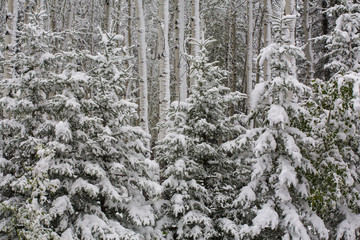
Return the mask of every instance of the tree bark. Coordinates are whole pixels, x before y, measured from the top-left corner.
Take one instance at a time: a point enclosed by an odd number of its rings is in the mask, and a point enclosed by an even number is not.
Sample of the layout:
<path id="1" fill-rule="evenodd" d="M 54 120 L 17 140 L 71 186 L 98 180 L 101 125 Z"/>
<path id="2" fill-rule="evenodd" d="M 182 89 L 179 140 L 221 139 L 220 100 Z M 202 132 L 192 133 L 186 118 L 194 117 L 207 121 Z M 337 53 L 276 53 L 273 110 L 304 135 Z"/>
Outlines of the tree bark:
<path id="1" fill-rule="evenodd" d="M 247 100 L 247 107 L 248 113 L 251 109 L 250 105 L 251 101 L 251 97 L 252 87 L 253 86 L 252 81 L 252 70 L 253 50 L 253 21 L 253 2 L 252 0 L 248 0 L 247 3 L 248 24 L 247 35 L 247 45 L 246 66 L 246 78 L 247 90 L 246 92 L 248 97 Z"/>
<path id="2" fill-rule="evenodd" d="M 295 0 L 286 0 L 285 3 L 285 7 L 284 12 L 285 10 L 285 15 L 291 15 L 295 18 L 289 23 L 289 42 L 288 44 L 296 46 L 295 45 L 295 30 L 296 24 Z M 290 61 L 292 66 L 290 75 L 296 76 L 296 60 L 294 56 L 292 56 L 288 55 L 289 61 Z"/>
<path id="3" fill-rule="evenodd" d="M 175 0 L 175 7 L 176 8 L 175 15 L 176 13 L 175 20 L 176 18 L 175 26 L 176 44 L 175 51 L 174 64 L 174 68 L 176 83 L 175 92 L 176 96 L 176 100 L 180 101 L 184 101 L 187 97 L 187 80 L 186 63 L 185 59 L 183 55 L 185 52 L 185 46 L 184 42 L 185 36 L 185 4 L 184 0 Z"/>
<path id="4" fill-rule="evenodd" d="M 5 25 L 6 25 L 4 44 L 5 42 L 5 47 L 4 56 L 7 63 L 5 64 L 4 69 L 4 78 L 7 79 L 12 78 L 13 74 L 13 67 L 8 62 L 11 58 L 11 57 L 14 52 L 16 44 L 16 32 L 17 28 L 18 8 L 18 0 L 8 0 L 7 5 L 7 10 L 6 21 Z"/>
<path id="5" fill-rule="evenodd" d="M 105 19 L 104 26 L 105 24 L 104 29 L 107 31 L 105 32 L 109 32 L 111 31 L 112 19 L 112 0 L 105 0 Z"/>
<path id="6" fill-rule="evenodd" d="M 148 107 L 148 88 L 147 69 L 146 52 L 147 46 L 145 38 L 145 21 L 144 17 L 143 4 L 142 0 L 136 0 L 136 15 L 137 19 L 138 37 L 138 65 L 140 82 L 139 85 L 139 107 L 140 125 L 145 132 L 149 134 Z"/>
<path id="7" fill-rule="evenodd" d="M 308 0 L 304 0 L 303 2 L 304 6 L 303 20 L 303 24 L 305 39 L 305 45 L 306 43 L 305 50 L 305 54 L 307 63 L 306 64 L 306 80 L 305 84 L 308 85 L 310 84 L 310 80 L 314 78 L 314 60 L 312 48 L 312 41 L 310 40 L 312 37 L 312 29 L 311 27 L 309 17 L 310 19 L 309 8 L 309 2 Z"/>
<path id="8" fill-rule="evenodd" d="M 160 89 L 159 94 L 159 123 L 164 123 L 166 119 L 166 115 L 170 107 L 170 70 L 169 47 L 168 37 L 169 21 L 169 0 L 159 0 L 159 21 L 160 19 L 158 30 L 158 41 L 157 56 L 159 64 L 159 85 Z M 164 128 L 160 128 L 158 138 L 160 140 L 164 138 L 166 133 Z"/>
<path id="9" fill-rule="evenodd" d="M 197 56 L 200 48 L 199 47 L 198 43 L 200 42 L 200 0 L 192 0 L 192 14 L 191 21 L 192 37 L 193 41 L 195 41 L 196 42 L 191 45 L 191 55 L 193 56 Z M 190 92 L 195 83 L 193 75 L 197 73 L 193 73 L 191 77 L 190 75 Z"/>
<path id="10" fill-rule="evenodd" d="M 264 0 L 264 15 L 265 13 L 264 19 L 265 17 L 264 24 L 264 35 L 263 33 L 264 40 L 264 47 L 265 47 L 269 46 L 272 42 L 271 25 L 271 17 L 273 13 L 272 12 L 272 5 L 271 0 Z M 264 81 L 270 81 L 271 77 L 271 73 L 270 62 L 269 60 L 265 59 L 263 64 L 263 75 Z"/>

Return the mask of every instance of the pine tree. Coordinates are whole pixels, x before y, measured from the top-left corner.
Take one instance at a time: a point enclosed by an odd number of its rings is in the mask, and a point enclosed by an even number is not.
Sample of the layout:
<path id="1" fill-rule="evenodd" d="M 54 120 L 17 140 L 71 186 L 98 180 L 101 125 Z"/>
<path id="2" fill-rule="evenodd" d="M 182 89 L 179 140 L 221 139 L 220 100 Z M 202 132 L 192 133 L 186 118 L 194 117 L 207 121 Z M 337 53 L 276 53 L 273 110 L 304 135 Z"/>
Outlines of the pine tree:
<path id="1" fill-rule="evenodd" d="M 232 152 L 238 152 L 238 165 L 247 177 L 246 182 L 233 202 L 233 211 L 229 212 L 227 224 L 229 226 L 228 231 L 236 239 L 248 238 L 253 239 L 305 239 L 328 238 L 328 232 L 319 216 L 313 211 L 307 201 L 312 187 L 311 182 L 307 177 L 308 172 L 315 171 L 316 167 L 312 163 L 306 152 L 315 150 L 314 140 L 299 128 L 299 123 L 310 122 L 311 118 L 302 101 L 303 97 L 309 94 L 310 89 L 298 81 L 294 75 L 293 58 L 304 57 L 301 49 L 288 43 L 289 38 L 291 22 L 295 20 L 293 15 L 282 15 L 284 10 L 282 5 L 279 12 L 280 16 L 272 16 L 274 42 L 263 49 L 260 58 L 260 63 L 266 59 L 270 61 L 272 78 L 267 81 L 257 84 L 252 94 L 251 108 L 252 110 L 248 117 L 249 122 L 255 122 L 255 127 L 249 129 L 243 135 L 231 142 L 227 143 L 225 147 Z M 244 177 L 240 175 L 239 181 L 244 181 Z"/>
<path id="2" fill-rule="evenodd" d="M 1 232 L 10 238 L 19 237 L 25 239 L 49 239 L 61 237 L 67 239 L 140 239 L 144 237 L 151 239 L 149 235 L 155 222 L 155 216 L 152 206 L 152 199 L 161 193 L 161 188 L 156 181 L 158 177 L 158 165 L 147 158 L 149 150 L 146 145 L 149 135 L 133 124 L 137 117 L 136 105 L 123 99 L 125 82 L 129 77 L 124 68 L 126 57 L 122 56 L 123 50 L 115 47 L 120 37 L 112 34 L 102 34 L 101 52 L 96 55 L 74 51 L 53 55 L 49 49 L 50 43 L 44 40 L 50 34 L 40 28 L 38 23 L 30 23 L 24 31 L 26 38 L 25 44 L 33 44 L 25 49 L 32 51 L 19 53 L 16 60 L 23 59 L 18 68 L 19 76 L 8 81 L 1 81 L 1 88 L 12 89 L 10 96 L 1 98 L 2 108 L 9 113 L 8 118 L 1 121 L 2 131 L 4 135 L 4 153 L 1 159 L 2 175 L 1 194 Z M 96 67 L 89 72 L 83 72 L 81 63 L 89 61 Z M 51 64 L 59 60 L 64 63 L 62 72 L 58 74 L 53 69 L 61 69 Z"/>
<path id="3" fill-rule="evenodd" d="M 191 57 L 193 63 L 191 69 L 197 73 L 194 77 L 196 85 L 186 102 L 174 102 L 167 117 L 166 126 L 167 134 L 163 140 L 158 142 L 156 149 L 157 160 L 164 168 L 162 172 L 165 202 L 163 223 L 168 232 L 168 237 L 176 239 L 209 239 L 217 235 L 213 225 L 219 202 L 225 201 L 226 195 L 221 195 L 224 179 L 223 173 L 230 169 L 226 160 L 226 156 L 221 150 L 221 143 L 236 134 L 237 130 L 232 119 L 228 118 L 224 109 L 229 109 L 231 103 L 236 104 L 242 96 L 238 93 L 229 93 L 230 90 L 221 84 L 226 78 L 226 73 L 214 65 L 216 63 L 208 63 L 206 47 L 211 41 L 205 40 L 198 44 L 200 49 L 197 56 Z"/>
<path id="4" fill-rule="evenodd" d="M 343 1 L 326 11 L 338 16 L 334 30 L 329 36 L 325 36 L 327 43 L 329 62 L 326 67 L 334 73 L 328 82 L 317 80 L 312 83 L 315 94 L 314 101 L 309 103 L 314 119 L 315 128 L 312 134 L 318 138 L 320 143 L 313 157 L 324 175 L 314 174 L 312 178 L 317 187 L 313 189 L 311 198 L 312 205 L 325 220 L 333 238 L 342 239 L 354 239 L 359 236 L 360 218 L 358 211 L 360 203 L 359 193 L 360 189 L 359 182 L 359 145 L 360 139 L 358 122 L 360 107 L 360 77 L 359 73 L 360 53 L 360 4 L 349 1 Z"/>

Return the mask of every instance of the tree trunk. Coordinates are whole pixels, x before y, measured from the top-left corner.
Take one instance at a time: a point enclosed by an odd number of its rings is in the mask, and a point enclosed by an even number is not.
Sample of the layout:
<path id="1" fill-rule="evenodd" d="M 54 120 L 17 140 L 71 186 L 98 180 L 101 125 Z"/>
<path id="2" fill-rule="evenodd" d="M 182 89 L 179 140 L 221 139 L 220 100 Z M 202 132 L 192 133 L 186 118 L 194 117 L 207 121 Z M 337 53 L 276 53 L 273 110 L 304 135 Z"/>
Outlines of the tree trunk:
<path id="1" fill-rule="evenodd" d="M 246 66 L 246 78 L 247 90 L 246 92 L 248 97 L 247 100 L 247 109 L 249 113 L 251 109 L 250 103 L 251 103 L 252 82 L 252 69 L 253 49 L 253 2 L 252 0 L 248 0 L 247 3 L 248 22 L 247 37 L 247 45 Z"/>
<path id="2" fill-rule="evenodd" d="M 304 6 L 303 21 L 303 25 L 305 38 L 305 42 L 306 46 L 305 49 L 306 61 L 307 59 L 306 68 L 306 80 L 305 84 L 308 85 L 310 84 L 310 80 L 314 78 L 313 76 L 314 74 L 314 60 L 312 48 L 312 41 L 310 40 L 312 37 L 312 30 L 309 19 L 310 18 L 309 13 L 309 4 L 308 0 L 304 0 L 303 2 Z"/>
<path id="3" fill-rule="evenodd" d="M 5 48 L 4 54 L 5 60 L 8 61 L 10 60 L 12 55 L 14 52 L 16 44 L 16 32 L 17 28 L 18 6 L 18 0 L 8 0 L 7 4 L 7 8 L 6 23 L 5 22 L 6 27 L 4 43 L 5 43 L 4 50 Z M 11 65 L 12 64 L 6 63 L 4 67 L 4 78 L 7 79 L 12 78 L 13 74 L 13 69 Z"/>
<path id="4" fill-rule="evenodd" d="M 194 42 L 191 46 L 191 55 L 193 56 L 197 56 L 199 51 L 199 47 L 198 43 L 200 42 L 200 0 L 192 0 L 192 14 L 191 21 L 192 37 L 193 41 L 197 42 L 195 44 Z M 195 83 L 194 77 L 193 76 L 197 73 L 192 73 L 190 77 L 190 92 L 192 88 L 193 87 Z"/>
<path id="5" fill-rule="evenodd" d="M 94 17 L 95 13 L 94 15 L 95 7 L 95 0 L 91 0 L 91 11 L 90 28 L 90 50 L 91 54 L 94 54 L 94 34 L 95 30 L 94 23 Z"/>
<path id="6" fill-rule="evenodd" d="M 147 72 L 146 51 L 147 47 L 145 37 L 145 22 L 143 8 L 143 4 L 142 0 L 136 0 L 136 15 L 137 19 L 138 37 L 138 65 L 140 82 L 139 85 L 139 97 L 140 125 L 145 132 L 149 134 L 148 113 L 148 85 Z"/>
<path id="7" fill-rule="evenodd" d="M 271 25 L 271 17 L 273 13 L 272 12 L 272 5 L 271 0 L 264 0 L 264 12 L 265 16 L 264 25 L 264 35 L 263 33 L 264 41 L 264 47 L 265 47 L 269 46 L 272 42 Z M 263 65 L 264 63 L 263 70 L 264 81 L 270 81 L 271 77 L 271 73 L 270 62 L 269 60 L 265 59 Z"/>
<path id="8" fill-rule="evenodd" d="M 295 18 L 289 23 L 289 44 L 295 46 L 295 30 L 296 24 L 295 0 L 286 0 L 285 3 L 285 7 L 284 12 L 285 10 L 285 15 L 291 15 Z M 288 57 L 290 62 L 291 62 L 292 67 L 290 75 L 296 76 L 296 61 L 295 57 L 289 55 Z"/>
<path id="9" fill-rule="evenodd" d="M 175 15 L 176 13 L 175 20 L 176 18 L 175 27 L 176 42 L 175 53 L 175 58 L 174 69 L 176 81 L 176 86 L 175 90 L 176 96 L 176 100 L 183 101 L 187 98 L 187 80 L 186 63 L 185 59 L 183 55 L 185 52 L 185 45 L 184 41 L 185 37 L 185 4 L 184 0 L 176 0 L 175 3 L 176 10 Z"/>
<path id="10" fill-rule="evenodd" d="M 132 4 L 132 0 L 128 0 L 128 9 L 127 34 L 126 42 L 128 49 L 130 57 L 131 56 L 133 55 L 132 48 L 132 13 L 133 15 L 132 7 L 133 9 L 131 2 Z M 131 89 L 132 83 L 130 79 L 126 84 L 126 99 L 129 99 L 131 96 Z"/>
<path id="11" fill-rule="evenodd" d="M 118 36 L 121 32 L 121 23 L 120 25 L 121 19 L 121 0 L 118 0 L 117 5 L 118 3 L 117 8 L 118 6 L 117 11 L 118 11 L 117 14 L 118 14 L 116 28 L 116 33 Z M 121 41 L 117 41 L 117 46 L 120 47 L 121 47 Z"/>
<path id="12" fill-rule="evenodd" d="M 104 29 L 107 31 L 105 32 L 109 32 L 111 31 L 112 19 L 112 0 L 105 0 L 105 18 Z"/>
<path id="13" fill-rule="evenodd" d="M 170 70 L 169 47 L 168 37 L 169 21 L 169 0 L 159 0 L 159 21 L 160 19 L 158 30 L 158 41 L 157 56 L 159 64 L 159 89 L 160 87 L 159 96 L 159 122 L 164 123 L 166 119 L 166 115 L 169 109 L 170 105 Z M 160 128 L 158 138 L 160 140 L 164 138 L 166 133 L 164 128 Z"/>

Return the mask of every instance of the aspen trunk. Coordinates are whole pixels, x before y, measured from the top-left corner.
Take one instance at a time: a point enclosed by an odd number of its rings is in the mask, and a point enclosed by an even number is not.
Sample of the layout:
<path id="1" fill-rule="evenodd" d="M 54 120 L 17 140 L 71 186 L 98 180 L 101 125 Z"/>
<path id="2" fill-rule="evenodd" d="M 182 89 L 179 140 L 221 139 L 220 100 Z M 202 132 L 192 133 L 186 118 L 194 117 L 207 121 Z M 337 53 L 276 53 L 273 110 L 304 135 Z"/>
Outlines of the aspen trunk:
<path id="1" fill-rule="evenodd" d="M 159 86 L 160 90 L 159 95 L 159 122 L 164 123 L 166 119 L 166 115 L 170 107 L 170 69 L 169 46 L 168 36 L 169 22 L 169 0 L 159 0 L 159 19 L 160 21 L 158 29 L 158 51 L 157 56 L 159 63 Z M 164 138 L 166 133 L 164 128 L 160 128 L 158 139 L 160 140 Z"/>
<path id="2" fill-rule="evenodd" d="M 314 71 L 314 60 L 312 48 L 312 41 L 310 40 L 312 37 L 312 27 L 311 29 L 309 18 L 310 18 L 309 9 L 309 4 L 308 0 L 304 0 L 303 2 L 304 6 L 303 23 L 304 32 L 305 38 L 305 45 L 306 43 L 305 52 L 307 62 L 306 67 L 306 80 L 305 85 L 309 85 L 311 79 L 313 79 Z"/>
<path id="3" fill-rule="evenodd" d="M 185 52 L 185 45 L 184 41 L 185 37 L 185 4 L 184 0 L 175 0 L 176 12 L 175 20 L 176 18 L 175 27 L 176 42 L 175 53 L 175 58 L 174 69 L 176 81 L 176 86 L 175 90 L 176 96 L 176 100 L 183 101 L 187 98 L 187 80 L 186 63 L 185 59 L 183 55 Z"/>
<path id="4" fill-rule="evenodd" d="M 246 78 L 247 90 L 246 92 L 248 97 L 247 100 L 247 110 L 250 111 L 251 96 L 252 88 L 252 69 L 253 49 L 253 21 L 253 2 L 252 0 L 248 0 L 247 3 L 248 22 L 247 37 L 247 45 L 246 66 Z"/>
<path id="5" fill-rule="evenodd" d="M 94 15 L 95 7 L 95 3 L 94 1 L 96 0 L 91 0 L 91 11 L 90 28 L 90 50 L 91 54 L 94 54 L 94 29 L 95 31 L 94 26 L 94 17 L 95 13 Z"/>
<path id="6" fill-rule="evenodd" d="M 145 22 L 143 8 L 143 4 L 142 0 L 136 0 L 136 15 L 137 19 L 138 37 L 138 65 L 140 82 L 139 85 L 139 107 L 140 115 L 139 113 L 140 119 L 140 125 L 145 132 L 149 134 L 148 113 L 148 85 L 147 72 L 146 51 L 147 47 L 145 37 Z"/>
<path id="7" fill-rule="evenodd" d="M 112 31 L 111 30 L 112 20 L 112 0 L 105 0 L 105 20 L 104 29 L 108 32 Z"/>
<path id="8" fill-rule="evenodd" d="M 4 56 L 6 61 L 10 60 L 12 55 L 14 52 L 16 44 L 16 31 L 17 25 L 18 9 L 18 4 L 17 0 L 8 0 L 7 5 L 7 12 L 6 21 L 5 26 L 6 24 L 5 40 L 4 38 L 5 47 Z M 12 64 L 6 63 L 4 67 L 4 78 L 7 79 L 12 78 L 13 73 L 13 69 L 11 65 Z"/>
<path id="9" fill-rule="evenodd" d="M 121 0 L 118 0 L 117 4 L 119 5 L 117 5 L 118 9 L 117 7 L 118 14 L 116 28 L 116 34 L 118 34 L 118 36 L 121 32 L 121 23 L 120 25 L 121 17 Z M 118 41 L 117 44 L 118 47 L 122 46 L 121 45 L 121 41 Z"/>
<path id="10" fill-rule="evenodd" d="M 289 23 L 289 44 L 291 45 L 295 45 L 295 26 L 296 22 L 295 17 L 296 12 L 295 11 L 295 0 L 286 0 L 285 3 L 285 7 L 284 12 L 285 10 L 285 15 L 291 15 L 295 18 Z M 296 61 L 295 57 L 291 56 L 288 56 L 289 60 L 291 63 L 292 67 L 291 72 L 290 74 L 296 76 Z"/>
<path id="11" fill-rule="evenodd" d="M 197 56 L 199 51 L 199 46 L 200 45 L 196 44 L 200 42 L 200 0 L 192 0 L 192 15 L 191 19 L 192 37 L 193 39 L 196 43 L 191 45 L 191 55 L 193 56 Z M 197 73 L 192 73 L 192 75 L 190 78 L 190 92 L 195 83 L 193 75 Z"/>
<path id="12" fill-rule="evenodd" d="M 264 41 L 264 47 L 265 47 L 269 46 L 272 42 L 271 25 L 271 18 L 270 18 L 273 13 L 272 12 L 272 5 L 271 0 L 264 0 L 264 12 L 265 16 L 264 25 L 264 35 L 263 33 Z M 263 75 L 264 81 L 270 81 L 271 77 L 271 72 L 270 63 L 271 62 L 266 59 L 265 59 L 263 64 Z"/>

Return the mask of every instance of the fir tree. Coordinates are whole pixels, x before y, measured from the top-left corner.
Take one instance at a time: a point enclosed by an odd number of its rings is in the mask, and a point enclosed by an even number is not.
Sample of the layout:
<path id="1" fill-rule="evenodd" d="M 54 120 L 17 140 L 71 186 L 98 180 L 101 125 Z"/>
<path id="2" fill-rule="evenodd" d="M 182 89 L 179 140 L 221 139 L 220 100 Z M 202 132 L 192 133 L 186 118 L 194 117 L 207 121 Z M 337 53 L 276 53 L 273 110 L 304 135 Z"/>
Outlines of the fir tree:
<path id="1" fill-rule="evenodd" d="M 233 234 L 233 238 L 238 239 L 248 238 L 253 239 L 305 239 L 328 238 L 328 231 L 320 217 L 312 210 L 307 198 L 312 187 L 311 182 L 307 177 L 308 172 L 316 171 L 316 167 L 312 163 L 306 152 L 315 150 L 314 140 L 301 130 L 299 123 L 311 121 L 310 115 L 302 103 L 303 97 L 309 94 L 310 89 L 298 81 L 293 72 L 292 58 L 303 57 L 301 50 L 288 42 L 290 22 L 295 20 L 293 16 L 283 16 L 283 7 L 280 8 L 280 16 L 272 18 L 274 37 L 274 42 L 261 51 L 260 62 L 266 59 L 270 61 L 272 69 L 272 78 L 268 81 L 257 84 L 252 94 L 251 112 L 249 116 L 249 123 L 256 126 L 247 130 L 244 134 L 234 141 L 227 143 L 225 147 L 230 151 L 239 153 L 239 165 L 247 175 L 247 181 L 233 202 L 233 210 L 228 217 L 228 232 Z"/>
<path id="2" fill-rule="evenodd" d="M 30 26 L 27 35 L 33 34 L 32 41 L 31 53 L 21 53 L 25 62 L 21 62 L 18 78 L 2 81 L 1 88 L 13 89 L 10 95 L 1 99 L 2 106 L 8 117 L 0 122 L 4 136 L 4 151 L 1 160 L 2 173 L 1 196 L 2 211 L 1 212 L 1 232 L 10 237 L 20 237 L 26 239 L 48 239 L 61 237 L 67 239 L 134 239 L 151 238 L 152 227 L 156 221 L 151 200 L 161 193 L 161 188 L 156 181 L 158 177 L 158 165 L 146 157 L 149 151 L 145 143 L 150 136 L 133 124 L 137 117 L 136 105 L 123 99 L 125 81 L 129 78 L 124 67 L 124 59 L 121 48 L 116 48 L 114 42 L 121 39 L 113 34 L 102 34 L 102 50 L 95 56 L 74 51 L 53 55 L 45 48 L 51 44 L 38 40 L 48 35 L 35 24 Z M 55 67 L 49 64 L 57 59 L 66 64 L 60 74 L 54 72 Z M 81 62 L 92 61 L 94 68 L 91 72 L 83 72 Z M 35 235 L 33 229 L 37 230 L 41 235 Z"/>
<path id="3" fill-rule="evenodd" d="M 217 235 L 214 226 L 214 220 L 220 203 L 227 200 L 226 194 L 221 194 L 224 189 L 224 181 L 229 175 L 222 175 L 230 169 L 225 155 L 221 150 L 221 143 L 237 134 L 238 130 L 234 126 L 234 121 L 227 116 L 225 110 L 229 109 L 231 103 L 236 104 L 242 96 L 238 93 L 229 93 L 229 89 L 223 86 L 222 82 L 226 77 L 226 73 L 214 65 L 216 63 L 209 63 L 206 54 L 206 45 L 211 42 L 207 40 L 199 43 L 200 51 L 197 56 L 193 57 L 191 71 L 196 72 L 193 76 L 195 83 L 194 89 L 186 102 L 173 102 L 165 125 L 167 134 L 163 140 L 158 142 L 156 149 L 156 158 L 164 168 L 162 172 L 165 202 L 163 210 L 165 216 L 161 223 L 167 231 L 167 237 L 177 239 L 209 239 Z M 238 118 L 234 115 L 233 119 Z"/>
<path id="4" fill-rule="evenodd" d="M 319 140 L 319 144 L 313 156 L 316 165 L 321 169 L 322 175 L 316 174 L 312 176 L 315 187 L 312 191 L 310 199 L 314 208 L 324 218 L 329 229 L 331 229 L 332 238 L 354 239 L 359 236 L 360 223 L 360 215 L 356 214 L 360 206 L 359 195 L 359 145 L 360 139 L 358 122 L 360 109 L 360 77 L 359 73 L 360 61 L 360 4 L 345 0 L 326 11 L 338 16 L 334 29 L 328 37 L 326 35 L 329 63 L 326 67 L 334 73 L 328 82 L 317 80 L 312 83 L 315 95 L 314 100 L 308 104 L 314 116 L 314 126 L 312 134 Z"/>

